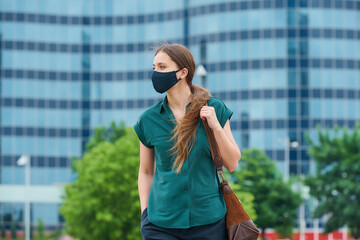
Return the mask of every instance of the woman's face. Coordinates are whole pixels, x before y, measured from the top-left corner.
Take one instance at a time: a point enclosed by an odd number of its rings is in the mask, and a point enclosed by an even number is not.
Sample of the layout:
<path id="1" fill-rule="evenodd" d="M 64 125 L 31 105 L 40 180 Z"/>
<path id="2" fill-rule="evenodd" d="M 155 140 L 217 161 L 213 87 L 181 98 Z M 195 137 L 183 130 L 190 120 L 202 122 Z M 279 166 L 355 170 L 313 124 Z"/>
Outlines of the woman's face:
<path id="1" fill-rule="evenodd" d="M 159 72 L 166 72 L 175 71 L 179 70 L 179 68 L 175 62 L 164 52 L 160 52 L 154 57 L 153 66 L 153 70 Z"/>

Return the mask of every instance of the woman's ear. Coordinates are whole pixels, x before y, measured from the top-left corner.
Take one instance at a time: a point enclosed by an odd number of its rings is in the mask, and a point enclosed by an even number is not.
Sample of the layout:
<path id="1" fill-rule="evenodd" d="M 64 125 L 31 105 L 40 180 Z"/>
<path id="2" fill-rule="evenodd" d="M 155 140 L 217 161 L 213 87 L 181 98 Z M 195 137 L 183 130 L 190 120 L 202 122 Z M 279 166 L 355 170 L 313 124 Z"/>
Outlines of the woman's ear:
<path id="1" fill-rule="evenodd" d="M 187 68 L 183 68 L 180 72 L 181 74 L 180 78 L 182 79 L 186 79 L 186 78 L 188 74 L 188 69 Z"/>

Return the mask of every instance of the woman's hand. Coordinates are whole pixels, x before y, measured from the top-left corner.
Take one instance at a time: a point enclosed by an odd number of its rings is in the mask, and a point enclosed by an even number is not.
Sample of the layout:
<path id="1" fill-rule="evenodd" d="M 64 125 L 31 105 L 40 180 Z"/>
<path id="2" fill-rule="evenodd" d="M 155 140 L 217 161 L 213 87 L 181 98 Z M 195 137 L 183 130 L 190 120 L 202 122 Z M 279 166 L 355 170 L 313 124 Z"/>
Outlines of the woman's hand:
<path id="1" fill-rule="evenodd" d="M 214 107 L 208 106 L 203 106 L 201 109 L 200 113 L 200 117 L 204 120 L 207 119 L 208 124 L 210 128 L 214 130 L 218 129 L 222 129 L 220 124 L 217 118 Z"/>

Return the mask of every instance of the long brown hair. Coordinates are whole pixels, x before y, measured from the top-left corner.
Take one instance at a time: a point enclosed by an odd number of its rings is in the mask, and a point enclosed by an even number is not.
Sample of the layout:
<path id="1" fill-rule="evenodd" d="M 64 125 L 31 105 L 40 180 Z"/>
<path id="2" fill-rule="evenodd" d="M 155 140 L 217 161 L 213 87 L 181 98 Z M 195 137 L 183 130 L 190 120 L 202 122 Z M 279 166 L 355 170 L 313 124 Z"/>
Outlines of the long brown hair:
<path id="1" fill-rule="evenodd" d="M 209 98 L 210 94 L 207 89 L 191 84 L 195 73 L 196 65 L 193 55 L 185 46 L 178 44 L 163 44 L 156 50 L 155 57 L 160 52 L 164 52 L 177 64 L 179 68 L 187 68 L 188 72 L 186 80 L 191 92 L 191 105 L 183 118 L 176 126 L 173 131 L 174 134 L 171 140 L 175 140 L 174 146 L 170 149 L 176 157 L 173 166 L 173 171 L 175 168 L 177 173 L 180 173 L 181 169 L 191 150 L 195 141 L 196 129 L 198 122 L 201 108 Z"/>

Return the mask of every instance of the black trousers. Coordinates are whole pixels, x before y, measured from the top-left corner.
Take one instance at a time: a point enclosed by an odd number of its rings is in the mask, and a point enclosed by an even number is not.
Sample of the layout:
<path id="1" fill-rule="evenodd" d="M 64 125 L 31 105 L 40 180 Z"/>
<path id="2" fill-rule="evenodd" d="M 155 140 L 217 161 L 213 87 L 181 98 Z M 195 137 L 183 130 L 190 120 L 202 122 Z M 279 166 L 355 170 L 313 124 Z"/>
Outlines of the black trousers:
<path id="1" fill-rule="evenodd" d="M 217 222 L 211 224 L 193 227 L 185 229 L 163 228 L 155 225 L 151 223 L 148 219 L 147 209 L 145 209 L 141 216 L 141 233 L 144 240 L 227 240 L 226 219 L 225 217 Z"/>

